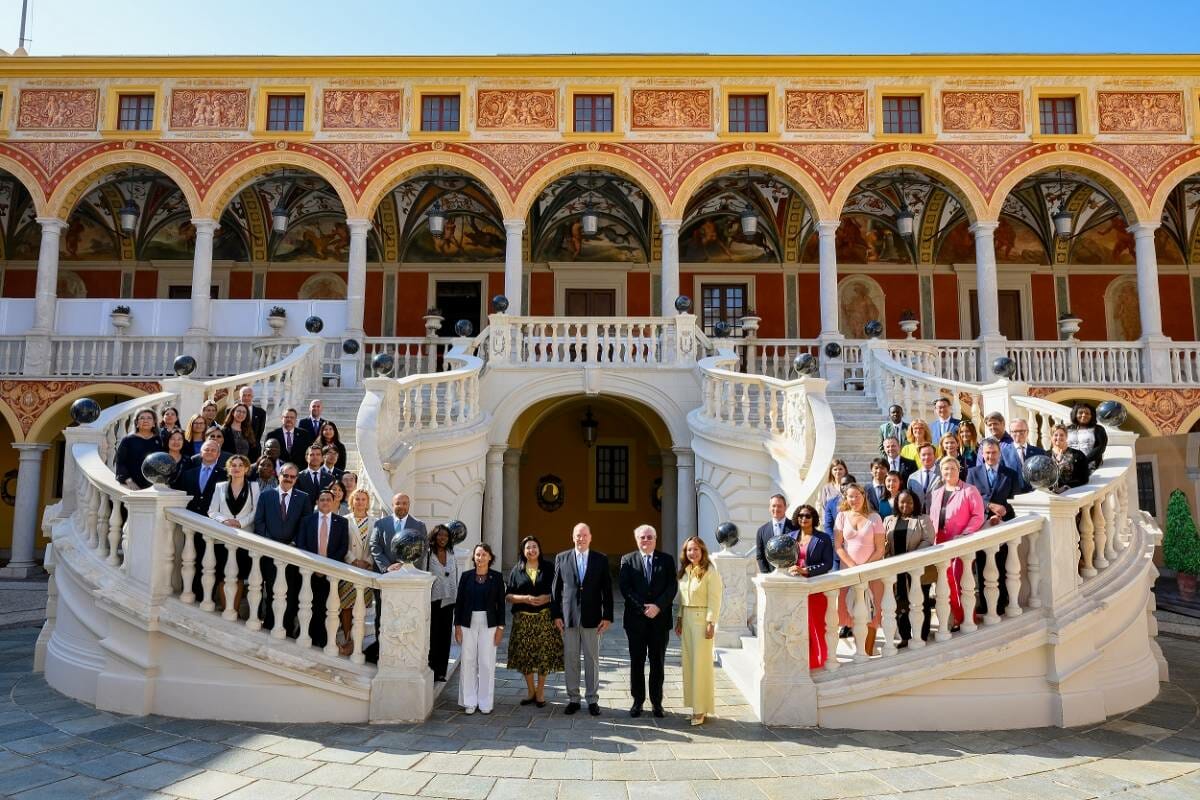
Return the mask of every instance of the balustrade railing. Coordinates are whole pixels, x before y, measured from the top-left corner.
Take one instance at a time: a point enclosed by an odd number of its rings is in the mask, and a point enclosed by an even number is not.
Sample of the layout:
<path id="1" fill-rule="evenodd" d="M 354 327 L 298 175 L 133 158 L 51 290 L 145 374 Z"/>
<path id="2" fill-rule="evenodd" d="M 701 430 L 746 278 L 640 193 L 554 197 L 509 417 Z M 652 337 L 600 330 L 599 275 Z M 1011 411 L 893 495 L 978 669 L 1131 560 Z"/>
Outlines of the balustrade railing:
<path id="1" fill-rule="evenodd" d="M 0 337 L 0 375 L 11 376 L 21 375 L 23 371 L 25 354 L 25 337 Z"/>
<path id="2" fill-rule="evenodd" d="M 448 339 L 429 339 L 421 337 L 369 337 L 365 340 L 363 353 L 365 374 L 369 376 L 373 358 L 380 353 L 388 353 L 394 357 L 394 367 L 390 375 L 397 378 L 412 375 L 439 371 L 445 354 L 450 349 L 452 342 Z"/>
<path id="3" fill-rule="evenodd" d="M 1075 341 L 1057 342 L 1008 342 L 1007 347 L 1008 356 L 1014 360 L 1017 368 L 1016 379 L 1027 383 L 1057 385 L 1081 384 L 1126 385 L 1137 384 L 1143 382 L 1142 349 L 1138 343 L 1091 343 Z"/>
<path id="4" fill-rule="evenodd" d="M 51 375 L 65 377 L 82 377 L 105 376 L 128 378 L 159 378 L 173 374 L 172 365 L 176 357 L 185 351 L 183 338 L 137 337 L 113 337 L 53 336 L 51 340 Z"/>
<path id="5" fill-rule="evenodd" d="M 865 346 L 867 362 L 866 366 L 868 394 L 874 397 L 881 411 L 885 413 L 890 405 L 897 404 L 903 408 L 907 419 L 928 418 L 937 399 L 944 397 L 950 401 L 953 416 L 972 421 L 980 431 L 984 430 L 983 421 L 984 413 L 983 394 L 986 387 L 976 384 L 949 380 L 902 363 L 893 356 L 884 342 L 874 342 Z"/>
<path id="6" fill-rule="evenodd" d="M 1172 343 L 1168 350 L 1170 377 L 1172 384 L 1200 385 L 1200 345 Z"/>
<path id="7" fill-rule="evenodd" d="M 488 338 L 488 360 L 492 366 L 525 364 L 541 366 L 578 365 L 586 364 L 636 366 L 686 366 L 695 363 L 697 347 L 695 317 L 691 315 L 660 317 L 573 317 L 551 318 L 511 316 L 504 314 L 494 314 L 489 317 Z"/>

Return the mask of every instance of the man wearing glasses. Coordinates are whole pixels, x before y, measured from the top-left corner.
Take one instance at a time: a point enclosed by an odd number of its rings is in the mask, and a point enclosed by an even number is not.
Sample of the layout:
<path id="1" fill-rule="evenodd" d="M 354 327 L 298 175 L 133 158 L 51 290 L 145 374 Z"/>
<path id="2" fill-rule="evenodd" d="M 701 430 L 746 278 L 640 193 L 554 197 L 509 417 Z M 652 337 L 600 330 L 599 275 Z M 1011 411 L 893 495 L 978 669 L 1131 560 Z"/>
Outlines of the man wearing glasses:
<path id="1" fill-rule="evenodd" d="M 294 545 L 302 521 L 308 511 L 311 501 L 305 493 L 294 488 L 300 471 L 294 463 L 288 462 L 280 468 L 278 476 L 279 486 L 262 491 L 255 511 L 254 531 L 257 535 L 285 544 Z M 261 561 L 261 570 L 263 577 L 263 628 L 273 629 L 275 625 L 273 606 L 274 587 L 277 569 L 272 559 L 263 557 Z M 288 569 L 288 601 L 283 622 L 286 630 L 292 632 L 294 628 L 299 573 L 292 569 Z M 296 591 L 292 590 L 292 583 L 296 583 Z M 258 613 L 255 608 L 250 613 Z"/>

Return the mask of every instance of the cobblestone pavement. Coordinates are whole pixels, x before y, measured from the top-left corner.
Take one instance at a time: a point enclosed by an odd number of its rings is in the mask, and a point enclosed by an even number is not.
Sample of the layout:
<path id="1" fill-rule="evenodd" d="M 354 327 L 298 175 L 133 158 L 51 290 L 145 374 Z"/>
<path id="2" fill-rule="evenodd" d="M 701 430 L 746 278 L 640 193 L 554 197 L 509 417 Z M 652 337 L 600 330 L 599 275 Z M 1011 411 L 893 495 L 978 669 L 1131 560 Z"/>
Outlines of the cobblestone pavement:
<path id="1" fill-rule="evenodd" d="M 1153 704 L 1097 727 L 1000 732 L 924 733 L 767 729 L 752 721 L 736 690 L 719 675 L 719 717 L 700 728 L 690 728 L 680 701 L 678 653 L 670 654 L 666 719 L 628 718 L 622 635 L 618 630 L 604 637 L 602 717 L 564 716 L 561 676 L 552 681 L 546 709 L 517 705 L 525 690 L 519 674 L 499 672 L 497 708 L 492 715 L 463 715 L 455 703 L 457 687 L 452 677 L 428 723 L 404 726 L 236 724 L 107 714 L 59 695 L 30 671 L 35 627 L 0 629 L 0 796 L 19 798 L 132 798 L 365 800 L 398 796 L 530 800 L 565 798 L 651 800 L 797 800 L 850 797 L 958 798 L 1084 798 L 1114 795 L 1161 800 L 1200 798 L 1200 641 L 1162 638 L 1173 678 Z"/>

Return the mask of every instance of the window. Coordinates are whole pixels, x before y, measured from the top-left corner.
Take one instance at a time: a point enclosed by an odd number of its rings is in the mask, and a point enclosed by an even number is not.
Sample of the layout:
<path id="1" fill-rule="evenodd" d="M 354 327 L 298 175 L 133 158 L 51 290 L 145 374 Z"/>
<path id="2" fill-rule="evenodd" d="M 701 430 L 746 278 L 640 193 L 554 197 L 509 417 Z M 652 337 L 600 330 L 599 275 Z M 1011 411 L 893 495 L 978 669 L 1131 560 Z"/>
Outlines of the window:
<path id="1" fill-rule="evenodd" d="M 612 94 L 574 95 L 574 131 L 579 133 L 590 132 L 600 133 L 613 132 L 613 97 Z"/>
<path id="2" fill-rule="evenodd" d="M 729 324 L 731 335 L 736 335 L 735 331 L 740 331 L 741 317 L 745 314 L 746 308 L 747 284 L 705 284 L 701 286 L 702 306 L 702 324 L 706 334 L 712 335 L 714 324 L 722 319 Z"/>
<path id="3" fill-rule="evenodd" d="M 629 480 L 629 448 L 625 446 L 597 445 L 595 449 L 596 467 L 596 481 L 595 490 L 597 503 L 625 504 L 629 502 L 628 484 Z"/>
<path id="4" fill-rule="evenodd" d="M 1136 464 L 1138 506 L 1139 510 L 1146 511 L 1153 517 L 1157 517 L 1156 498 L 1156 491 L 1153 465 L 1153 461 L 1141 461 Z"/>
<path id="5" fill-rule="evenodd" d="M 918 95 L 904 97 L 883 97 L 883 114 L 884 134 L 922 134 L 921 99 Z"/>
<path id="6" fill-rule="evenodd" d="M 304 131 L 304 97 L 300 95 L 270 95 L 268 99 L 267 130 L 276 131 Z"/>
<path id="7" fill-rule="evenodd" d="M 119 95 L 117 129 L 122 130 L 152 130 L 154 126 L 154 96 L 151 94 Z"/>
<path id="8" fill-rule="evenodd" d="M 1039 98 L 1039 111 L 1040 133 L 1050 135 L 1069 135 L 1078 133 L 1075 100 L 1072 96 L 1058 98 Z"/>
<path id="9" fill-rule="evenodd" d="M 460 96 L 456 95 L 422 95 L 421 131 L 459 131 Z"/>
<path id="10" fill-rule="evenodd" d="M 768 132 L 767 115 L 767 99 L 765 95 L 729 95 L 729 131 L 737 133 L 760 132 Z"/>

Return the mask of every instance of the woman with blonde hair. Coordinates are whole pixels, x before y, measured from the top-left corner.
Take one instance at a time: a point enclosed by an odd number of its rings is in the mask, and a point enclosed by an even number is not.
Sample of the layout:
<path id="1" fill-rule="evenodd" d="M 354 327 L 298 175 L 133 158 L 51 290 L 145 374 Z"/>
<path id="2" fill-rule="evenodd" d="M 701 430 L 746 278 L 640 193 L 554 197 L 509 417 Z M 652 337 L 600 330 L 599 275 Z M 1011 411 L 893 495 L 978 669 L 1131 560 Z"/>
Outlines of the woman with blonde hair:
<path id="1" fill-rule="evenodd" d="M 937 457 L 942 457 L 941 449 L 932 440 L 932 435 L 928 423 L 921 419 L 915 419 L 910 423 L 907 433 L 907 442 L 901 449 L 901 456 L 920 464 L 919 451 L 921 445 L 927 443 L 934 444 Z"/>
<path id="2" fill-rule="evenodd" d="M 225 466 L 228 478 L 216 484 L 208 512 L 209 518 L 226 526 L 253 533 L 255 513 L 259 497 L 258 483 L 248 480 L 250 461 L 245 455 L 235 454 L 228 459 Z M 228 600 L 234 610 L 238 610 L 245 592 L 245 581 L 251 569 L 251 557 L 246 550 L 237 549 L 236 556 L 237 586 L 235 598 L 226 598 L 224 594 L 224 570 L 235 568 L 228 564 L 228 549 L 224 544 L 216 543 L 214 552 L 217 560 L 216 600 L 223 609 Z"/>
<path id="3" fill-rule="evenodd" d="M 715 709 L 714 640 L 717 623 L 719 619 L 723 587 L 721 577 L 710 560 L 706 544 L 697 536 L 691 536 L 683 543 L 678 573 L 680 608 L 674 631 L 681 639 L 681 656 L 683 675 L 683 704 L 692 709 L 691 725 L 701 725 Z"/>
<path id="4" fill-rule="evenodd" d="M 867 501 L 866 492 L 856 483 L 848 487 L 834 524 L 834 545 L 842 570 L 882 559 L 885 551 L 884 525 L 879 515 L 871 509 Z M 876 633 L 881 624 L 883 586 L 881 580 L 870 581 L 869 587 L 874 605 L 874 611 L 870 619 L 865 644 L 865 652 L 869 657 L 873 652 Z M 849 589 L 844 587 L 839 594 L 838 612 L 843 634 L 848 634 L 854 623 L 847 602 Z"/>
<path id="5" fill-rule="evenodd" d="M 823 509 L 834 497 L 840 497 L 841 491 L 841 481 L 848 473 L 848 468 L 846 462 L 838 457 L 831 460 L 826 482 L 821 487 L 818 499 L 817 507 Z"/>
<path id="6" fill-rule="evenodd" d="M 206 438 L 208 427 L 207 422 L 201 414 L 197 413 L 190 417 L 183 431 L 186 444 L 184 451 L 185 457 L 189 458 L 198 454 Z"/>
<path id="7" fill-rule="evenodd" d="M 357 489 L 349 496 L 349 513 L 346 515 L 349 523 L 350 542 L 345 561 L 350 565 L 369 571 L 376 571 L 369 552 L 368 541 L 375 519 L 370 513 L 370 494 L 362 489 Z M 353 653 L 352 618 L 357 591 L 354 584 L 347 582 L 342 582 L 339 587 L 339 594 L 341 621 L 343 640 L 339 647 L 339 653 L 345 657 Z M 369 590 L 363 591 L 365 606 L 369 607 L 373 604 L 374 592 Z"/>

